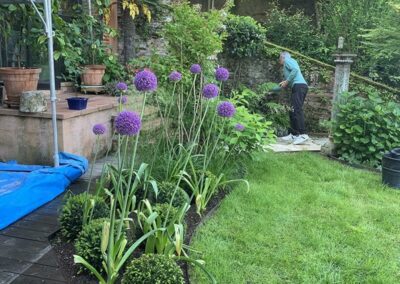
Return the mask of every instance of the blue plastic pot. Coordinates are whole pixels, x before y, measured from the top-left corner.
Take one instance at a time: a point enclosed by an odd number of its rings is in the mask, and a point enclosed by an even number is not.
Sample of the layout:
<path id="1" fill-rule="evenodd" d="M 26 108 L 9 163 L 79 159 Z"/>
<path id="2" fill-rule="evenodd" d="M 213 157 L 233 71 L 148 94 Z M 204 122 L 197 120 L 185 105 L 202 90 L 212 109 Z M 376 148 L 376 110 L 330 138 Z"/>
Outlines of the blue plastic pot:
<path id="1" fill-rule="evenodd" d="M 74 110 L 82 110 L 87 108 L 87 106 L 88 98 L 80 97 L 70 97 L 72 98 L 67 98 L 68 105 L 69 109 Z"/>

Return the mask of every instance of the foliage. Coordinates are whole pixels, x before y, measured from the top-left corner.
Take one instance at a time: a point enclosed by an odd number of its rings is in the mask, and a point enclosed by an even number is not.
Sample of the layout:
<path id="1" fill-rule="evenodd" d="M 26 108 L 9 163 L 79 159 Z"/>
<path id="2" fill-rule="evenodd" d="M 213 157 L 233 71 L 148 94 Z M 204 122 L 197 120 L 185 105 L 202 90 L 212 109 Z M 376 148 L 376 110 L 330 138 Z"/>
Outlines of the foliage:
<path id="1" fill-rule="evenodd" d="M 146 284 L 150 283 L 155 284 L 183 284 L 184 280 L 182 271 L 175 261 L 167 256 L 155 254 L 144 254 L 139 258 L 132 261 L 127 268 L 122 280 L 122 283 L 127 284 L 133 283 L 142 284 Z"/>
<path id="2" fill-rule="evenodd" d="M 102 263 L 101 240 L 103 224 L 106 219 L 97 219 L 93 220 L 83 227 L 83 229 L 80 233 L 75 243 L 75 249 L 76 253 L 84 258 L 91 263 L 94 267 L 100 271 L 102 271 Z M 79 268 L 79 272 L 88 271 L 81 266 Z"/>
<path id="3" fill-rule="evenodd" d="M 180 213 L 178 208 L 170 205 L 169 203 L 157 203 L 154 208 L 154 211 L 157 212 L 158 216 L 160 216 L 160 219 L 162 223 L 171 223 L 171 221 L 176 220 L 176 219 Z"/>
<path id="4" fill-rule="evenodd" d="M 222 41 L 225 35 L 221 32 L 223 17 L 220 11 L 214 10 L 207 12 L 200 12 L 193 6 L 185 2 L 173 6 L 172 21 L 166 25 L 164 36 L 168 43 L 168 53 L 178 59 L 181 65 L 181 69 L 186 68 L 195 63 L 202 65 L 204 69 L 209 65 L 208 58 L 222 51 Z"/>
<path id="5" fill-rule="evenodd" d="M 316 57 L 325 61 L 331 62 L 331 53 L 335 45 L 331 46 L 325 44 L 322 35 L 315 27 L 311 18 L 307 16 L 301 11 L 292 11 L 281 9 L 274 5 L 273 5 L 268 12 L 265 23 L 267 31 L 266 35 L 268 40 L 280 45 L 285 46 L 312 57 Z"/>
<path id="6" fill-rule="evenodd" d="M 337 147 L 337 152 L 341 158 L 347 161 L 355 163 L 365 163 L 375 167 L 379 165 L 384 152 L 400 145 L 400 105 L 394 102 L 386 102 L 381 99 L 378 94 L 367 89 L 363 97 L 356 93 L 346 93 L 342 95 L 342 100 L 337 106 L 338 113 L 336 119 L 333 123 L 333 134 L 334 142 Z"/>
<path id="7" fill-rule="evenodd" d="M 180 207 L 184 205 L 185 203 L 189 203 L 188 197 L 184 190 L 180 188 L 179 187 L 174 195 L 174 193 L 176 185 L 174 183 L 168 182 L 163 182 L 158 185 L 158 190 L 157 203 L 161 203 L 159 204 L 166 203 L 172 203 L 173 208 L 174 207 Z M 173 201 L 172 199 L 173 196 Z"/>
<path id="8" fill-rule="evenodd" d="M 84 206 L 87 200 L 92 204 L 93 208 L 92 219 L 96 219 L 100 218 L 107 217 L 109 213 L 109 208 L 105 201 L 102 198 L 88 194 L 84 193 L 83 194 L 73 195 L 69 195 L 63 207 L 59 217 L 61 228 L 61 232 L 64 238 L 69 242 L 74 241 L 82 230 L 82 218 L 83 214 Z"/>
<path id="9" fill-rule="evenodd" d="M 398 4 L 392 3 L 390 4 L 391 8 L 381 19 L 374 28 L 365 31 L 363 35 L 362 35 L 365 41 L 364 43 L 368 52 L 372 58 L 377 73 L 374 77 L 379 77 L 395 86 L 400 87 L 400 77 L 397 71 L 400 64 L 400 53 L 399 49 L 400 43 L 400 36 L 397 28 L 400 24 L 400 1 Z"/>
<path id="10" fill-rule="evenodd" d="M 246 193 L 243 186 L 231 192 L 218 209 L 213 218 L 199 227 L 191 242 L 194 251 L 203 251 L 202 257 L 220 283 L 398 283 L 398 217 L 400 213 L 400 191 L 388 189 L 381 184 L 381 175 L 372 172 L 355 169 L 332 161 L 318 154 L 301 152 L 303 153 L 259 153 L 257 159 L 248 163 L 249 169 L 248 179 L 252 187 L 250 192 Z M 199 284 L 209 284 L 199 269 L 190 269 L 190 281 Z"/>
<path id="11" fill-rule="evenodd" d="M 239 58 L 246 57 L 253 57 L 259 55 L 262 48 L 263 42 L 265 38 L 266 30 L 258 23 L 251 17 L 247 17 L 230 15 L 226 23 L 226 28 L 227 36 L 224 42 L 224 50 L 227 55 Z"/>
<path id="12" fill-rule="evenodd" d="M 184 230 L 183 221 L 184 215 L 188 209 L 188 204 L 183 205 L 178 211 L 178 213 L 174 215 L 176 213 L 176 209 L 169 202 L 166 212 L 159 212 L 160 208 L 153 207 L 148 200 L 143 200 L 137 210 L 136 209 L 137 220 L 142 231 L 145 234 L 152 231 L 156 232 L 146 239 L 145 253 L 152 253 L 163 254 L 168 256 L 186 254 L 183 243 L 184 235 Z"/>

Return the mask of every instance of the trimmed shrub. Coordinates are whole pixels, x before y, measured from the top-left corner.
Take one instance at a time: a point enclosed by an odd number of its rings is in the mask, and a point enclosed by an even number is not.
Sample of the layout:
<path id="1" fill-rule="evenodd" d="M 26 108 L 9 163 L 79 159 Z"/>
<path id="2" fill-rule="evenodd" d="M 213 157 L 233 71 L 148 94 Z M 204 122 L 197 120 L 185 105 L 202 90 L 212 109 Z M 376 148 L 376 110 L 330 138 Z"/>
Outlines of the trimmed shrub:
<path id="1" fill-rule="evenodd" d="M 226 30 L 228 35 L 224 43 L 224 50 L 228 55 L 239 58 L 248 57 L 258 56 L 263 47 L 263 42 L 265 39 L 266 29 L 264 28 L 251 17 L 230 15 L 228 20 L 226 23 Z"/>
<path id="2" fill-rule="evenodd" d="M 101 250 L 101 241 L 102 235 L 103 225 L 105 221 L 110 221 L 106 218 L 91 220 L 89 224 L 85 225 L 76 240 L 75 245 L 76 254 L 82 257 L 92 265 L 96 269 L 101 272 L 104 270 L 102 264 L 103 260 Z M 124 235 L 128 235 L 128 246 L 133 243 L 133 238 L 131 230 L 127 232 L 125 224 L 123 225 Z M 78 273 L 85 272 L 90 273 L 90 271 L 82 265 L 78 267 L 79 269 Z M 120 224 L 118 220 L 115 225 L 116 227 Z"/>
<path id="3" fill-rule="evenodd" d="M 164 223 L 165 219 L 166 219 L 168 210 L 170 206 L 169 207 L 169 203 L 163 203 L 161 204 L 157 204 L 154 209 L 158 214 L 160 217 L 162 223 Z M 177 208 L 172 206 L 169 212 L 167 223 L 167 224 L 177 216 L 179 212 Z"/>
<path id="4" fill-rule="evenodd" d="M 64 238 L 69 242 L 74 241 L 82 230 L 82 222 L 84 205 L 86 200 L 86 193 L 75 195 L 71 195 L 67 198 L 66 202 L 61 211 L 60 218 L 61 232 Z M 106 217 L 108 217 L 109 213 L 109 208 L 105 201 L 101 198 L 89 194 L 88 198 L 93 200 L 95 205 L 93 211 L 92 219 L 96 219 Z"/>
<path id="5" fill-rule="evenodd" d="M 183 284 L 184 280 L 182 271 L 178 265 L 176 264 L 174 260 L 164 255 L 152 254 L 147 255 L 145 254 L 139 258 L 133 260 L 127 268 L 125 273 L 122 279 L 122 284 L 133 284 L 131 283 L 140 284 Z"/>
<path id="6" fill-rule="evenodd" d="M 103 260 L 101 250 L 101 241 L 103 225 L 106 219 L 102 218 L 102 219 L 93 220 L 88 224 L 84 226 L 77 239 L 75 245 L 76 254 L 82 257 L 95 268 L 99 271 L 103 271 L 102 264 Z M 90 272 L 83 265 L 79 265 L 79 269 L 78 273 L 84 272 Z"/>
<path id="7" fill-rule="evenodd" d="M 356 93 L 346 93 L 342 94 L 342 101 L 336 106 L 338 111 L 336 121 L 333 122 L 333 138 L 337 149 L 337 153 L 341 159 L 354 163 L 361 163 L 376 167 L 380 165 L 382 155 L 393 148 L 400 146 L 400 106 L 398 103 L 385 101 L 380 98 L 379 94 L 371 90 L 367 90 L 366 98 Z"/>
<path id="8" fill-rule="evenodd" d="M 159 190 L 157 198 L 157 203 L 167 203 L 169 204 L 172 198 L 176 185 L 176 184 L 169 182 L 163 182 L 158 185 L 158 190 Z M 176 207 L 180 207 L 189 202 L 188 197 L 185 191 L 179 187 L 177 190 L 172 203 L 172 206 Z"/>

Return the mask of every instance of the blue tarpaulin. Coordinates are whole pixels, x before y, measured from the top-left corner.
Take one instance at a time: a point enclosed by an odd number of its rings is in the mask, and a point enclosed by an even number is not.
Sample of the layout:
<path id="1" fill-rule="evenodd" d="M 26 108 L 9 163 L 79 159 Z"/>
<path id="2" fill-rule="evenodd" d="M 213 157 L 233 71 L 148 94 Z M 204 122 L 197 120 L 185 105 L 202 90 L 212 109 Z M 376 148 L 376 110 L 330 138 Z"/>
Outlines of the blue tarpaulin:
<path id="1" fill-rule="evenodd" d="M 88 165 L 87 159 L 71 154 L 63 152 L 59 153 L 60 167 L 54 167 L 31 165 L 20 165 L 14 161 L 6 163 L 0 163 L 0 229 L 2 229 L 46 203 L 52 200 L 65 191 L 68 186 L 86 172 Z"/>

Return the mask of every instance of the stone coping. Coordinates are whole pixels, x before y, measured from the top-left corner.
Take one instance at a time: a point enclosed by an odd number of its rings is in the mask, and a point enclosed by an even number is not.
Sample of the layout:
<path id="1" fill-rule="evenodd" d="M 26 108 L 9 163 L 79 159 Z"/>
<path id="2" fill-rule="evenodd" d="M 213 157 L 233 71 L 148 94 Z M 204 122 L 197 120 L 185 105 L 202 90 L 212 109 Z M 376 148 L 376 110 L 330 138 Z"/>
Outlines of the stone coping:
<path id="1" fill-rule="evenodd" d="M 117 98 L 112 96 L 98 95 L 86 95 L 79 93 L 71 93 L 69 94 L 61 94 L 57 95 L 57 119 L 62 120 L 69 119 L 75 117 L 81 116 L 100 111 L 104 110 L 111 109 L 118 106 Z M 49 100 L 48 105 L 48 109 L 46 112 L 38 113 L 22 113 L 17 109 L 13 109 L 2 106 L 0 106 L 0 116 L 2 115 L 24 117 L 42 118 L 46 118 L 51 119 L 51 103 Z M 83 110 L 72 110 L 68 109 L 68 105 L 66 99 L 70 97 L 84 97 L 89 98 L 87 108 Z"/>

